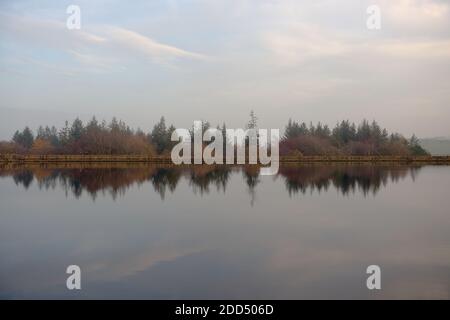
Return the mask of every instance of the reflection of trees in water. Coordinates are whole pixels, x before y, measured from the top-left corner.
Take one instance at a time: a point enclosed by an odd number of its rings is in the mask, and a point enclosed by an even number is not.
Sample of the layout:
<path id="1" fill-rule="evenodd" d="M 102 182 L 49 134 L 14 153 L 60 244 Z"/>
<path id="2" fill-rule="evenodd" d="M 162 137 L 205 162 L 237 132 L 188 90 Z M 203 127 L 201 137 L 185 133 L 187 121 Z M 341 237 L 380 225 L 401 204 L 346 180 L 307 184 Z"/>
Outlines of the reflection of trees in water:
<path id="1" fill-rule="evenodd" d="M 87 191 L 91 195 L 94 200 L 99 192 L 103 194 L 109 193 L 114 199 L 119 195 L 124 194 L 127 189 L 132 185 L 136 184 L 141 184 L 149 179 L 153 175 L 154 167 L 147 170 L 140 168 L 109 168 L 95 169 L 91 168 L 73 169 L 43 169 L 42 168 L 29 170 L 14 170 L 12 173 L 13 177 L 17 184 L 22 184 L 27 188 L 35 176 L 39 189 L 55 189 L 59 184 L 65 191 L 67 195 L 70 192 L 78 198 L 82 195 L 83 191 Z"/>
<path id="2" fill-rule="evenodd" d="M 290 195 L 300 192 L 304 194 L 308 191 L 312 192 L 316 191 L 320 193 L 322 190 L 327 191 L 331 184 L 344 195 L 355 192 L 357 190 L 361 190 L 364 195 L 371 193 L 376 194 L 380 188 L 385 186 L 390 182 L 397 182 L 401 179 L 404 179 L 409 173 L 413 180 L 421 167 L 403 166 L 358 165 L 314 165 L 310 166 L 290 166 L 280 168 L 279 174 L 285 178 L 286 187 Z"/>
<path id="3" fill-rule="evenodd" d="M 243 175 L 246 183 L 248 187 L 248 191 L 251 198 L 251 206 L 253 206 L 256 199 L 256 187 L 257 185 L 260 181 L 259 175 L 260 171 L 260 168 L 256 166 L 247 166 L 243 168 Z"/>
<path id="4" fill-rule="evenodd" d="M 244 180 L 247 185 L 252 205 L 256 198 L 256 186 L 261 182 L 259 166 L 245 166 L 235 169 L 225 166 L 160 167 L 156 166 L 132 167 L 116 168 L 82 168 L 60 169 L 35 168 L 29 169 L 0 169 L 0 176 L 12 176 L 16 185 L 23 185 L 27 190 L 34 180 L 40 189 L 54 189 L 59 186 L 63 187 L 67 194 L 71 193 L 79 198 L 85 190 L 94 200 L 98 193 L 110 194 L 114 200 L 119 195 L 123 195 L 129 187 L 136 184 L 140 185 L 150 180 L 155 191 L 164 199 L 167 191 L 173 193 L 182 177 L 188 180 L 194 193 L 209 193 L 211 186 L 215 186 L 217 190 L 225 192 L 228 183 L 233 172 L 241 170 Z M 360 190 L 365 195 L 376 192 L 390 182 L 396 182 L 404 178 L 409 174 L 413 180 L 421 167 L 397 165 L 298 165 L 280 166 L 278 176 L 283 177 L 289 194 L 326 191 L 332 186 L 338 190 L 344 195 Z"/>
<path id="5" fill-rule="evenodd" d="M 24 170 L 24 171 L 19 172 L 13 176 L 14 182 L 18 185 L 22 184 L 25 188 L 26 189 L 28 189 L 34 179 L 34 176 L 32 171 L 28 170 Z"/>
<path id="6" fill-rule="evenodd" d="M 109 193 L 114 199 L 119 195 L 123 195 L 128 188 L 136 183 L 139 185 L 148 180 L 148 176 L 152 174 L 154 170 L 146 170 L 130 168 L 130 169 L 113 168 L 99 169 L 92 169 L 88 168 L 79 170 L 69 169 L 60 170 L 58 176 L 60 183 L 65 189 L 66 191 L 71 190 L 76 197 L 80 197 L 84 189 L 95 199 L 99 190 L 104 194 Z"/>
<path id="7" fill-rule="evenodd" d="M 154 171 L 156 172 L 149 177 L 153 185 L 154 189 L 161 197 L 161 199 L 165 199 L 166 188 L 167 186 L 170 192 L 172 192 L 175 190 L 181 175 L 180 170 L 172 168 L 159 168 Z"/>
<path id="8" fill-rule="evenodd" d="M 164 199 L 167 191 L 174 192 L 179 181 L 183 175 L 189 179 L 190 184 L 195 192 L 199 191 L 201 194 L 209 192 L 211 184 L 214 184 L 218 190 L 226 191 L 226 187 L 231 173 L 231 168 L 223 166 L 198 166 L 200 167 L 178 168 L 173 167 L 107 168 L 58 169 L 46 169 L 40 168 L 12 170 L 4 170 L 0 171 L 0 176 L 12 175 L 15 182 L 28 188 L 35 178 L 40 189 L 54 189 L 59 185 L 65 190 L 66 194 L 71 193 L 78 198 L 82 195 L 83 191 L 87 192 L 94 200 L 99 193 L 110 194 L 114 200 L 120 195 L 123 195 L 129 187 L 137 183 L 139 185 L 150 180 L 155 191 Z"/>
<path id="9" fill-rule="evenodd" d="M 192 187 L 194 192 L 195 193 L 199 192 L 201 195 L 205 193 L 209 193 L 211 184 L 215 184 L 217 191 L 223 190 L 221 191 L 226 192 L 226 186 L 230 177 L 231 173 L 231 168 L 224 166 L 199 166 L 197 167 L 191 167 L 189 174 L 189 183 Z"/>

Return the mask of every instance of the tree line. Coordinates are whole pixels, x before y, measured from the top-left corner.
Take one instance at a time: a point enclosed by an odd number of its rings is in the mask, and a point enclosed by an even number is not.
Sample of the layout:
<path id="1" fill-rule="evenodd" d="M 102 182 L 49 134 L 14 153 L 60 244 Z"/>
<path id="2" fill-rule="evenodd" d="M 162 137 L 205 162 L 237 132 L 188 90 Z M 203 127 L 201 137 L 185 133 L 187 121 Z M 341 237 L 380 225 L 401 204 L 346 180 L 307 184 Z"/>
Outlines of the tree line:
<path id="1" fill-rule="evenodd" d="M 39 154 L 99 154 L 106 155 L 131 154 L 154 155 L 168 155 L 176 142 L 171 142 L 171 136 L 176 127 L 167 125 L 164 117 L 160 118 L 151 131 L 147 133 L 140 129 L 133 130 L 124 122 L 114 118 L 108 123 L 104 121 L 100 122 L 94 117 L 85 124 L 78 117 L 70 124 L 66 121 L 64 126 L 59 129 L 53 126 L 40 126 L 35 133 L 27 126 L 21 131 L 16 131 L 10 141 L 0 141 L 0 153 Z M 414 134 L 409 140 L 397 133 L 389 133 L 386 129 L 382 129 L 375 120 L 370 123 L 365 119 L 358 125 L 347 120 L 341 121 L 332 129 L 320 122 L 315 125 L 290 119 L 286 126 L 280 144 L 280 155 L 425 155 L 429 153 L 421 147 Z M 257 129 L 257 118 L 252 110 L 246 128 Z M 224 138 L 224 144 L 228 143 L 226 137 L 226 123 L 215 128 L 221 131 Z M 210 127 L 210 122 L 202 121 L 203 132 Z"/>
<path id="2" fill-rule="evenodd" d="M 425 149 L 421 147 L 418 139 L 414 134 L 409 140 L 397 133 L 389 133 L 386 128 L 381 128 L 379 124 L 375 121 L 370 123 L 365 119 L 358 125 L 347 120 L 342 121 L 336 124 L 334 128 L 330 129 L 327 125 L 323 125 L 319 121 L 316 125 L 290 120 L 285 129 L 285 133 L 280 145 L 280 154 L 289 155 L 427 155 L 429 154 Z"/>
<path id="3" fill-rule="evenodd" d="M 40 126 L 35 134 L 28 126 L 21 131 L 16 131 L 10 142 L 2 142 L 0 145 L 0 152 L 4 153 L 59 154 L 98 154 L 107 155 L 130 154 L 140 154 L 151 155 L 164 153 L 170 144 L 170 138 L 172 131 L 176 129 L 172 125 L 167 129 L 163 116 L 150 133 L 146 133 L 139 128 L 135 130 L 130 128 L 125 122 L 113 118 L 109 124 L 105 121 L 100 122 L 94 117 L 85 124 L 77 117 L 70 125 L 67 120 L 64 127 L 58 130 L 56 127 Z"/>

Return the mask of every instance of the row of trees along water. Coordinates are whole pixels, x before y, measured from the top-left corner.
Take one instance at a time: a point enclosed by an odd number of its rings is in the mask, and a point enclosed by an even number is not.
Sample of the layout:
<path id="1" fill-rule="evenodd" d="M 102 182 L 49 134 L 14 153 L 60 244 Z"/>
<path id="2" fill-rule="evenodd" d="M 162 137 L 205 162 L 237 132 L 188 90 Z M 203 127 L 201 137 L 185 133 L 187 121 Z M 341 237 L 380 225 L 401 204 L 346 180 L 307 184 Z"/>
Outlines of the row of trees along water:
<path id="1" fill-rule="evenodd" d="M 171 142 L 171 136 L 176 127 L 172 125 L 168 126 L 163 116 L 148 134 L 140 129 L 134 130 L 125 123 L 114 118 L 108 123 L 104 121 L 98 122 L 95 117 L 85 124 L 78 117 L 70 124 L 66 121 L 65 126 L 59 130 L 55 127 L 40 126 L 35 133 L 28 127 L 20 131 L 16 131 L 11 140 L 0 142 L 0 153 L 37 154 L 93 154 L 112 155 L 125 154 L 168 155 L 176 142 Z M 427 151 L 421 147 L 418 140 L 414 135 L 409 139 L 397 133 L 390 133 L 385 129 L 381 128 L 376 121 L 370 123 L 365 119 L 358 125 L 347 120 L 338 123 L 331 129 L 326 125 L 320 124 L 308 124 L 289 119 L 280 143 L 280 155 L 428 155 Z M 246 128 L 257 128 L 257 118 L 252 110 Z M 217 127 L 225 138 L 226 124 L 224 124 Z M 210 128 L 209 122 L 203 120 L 202 124 L 203 130 Z M 228 139 L 223 139 L 226 144 Z"/>

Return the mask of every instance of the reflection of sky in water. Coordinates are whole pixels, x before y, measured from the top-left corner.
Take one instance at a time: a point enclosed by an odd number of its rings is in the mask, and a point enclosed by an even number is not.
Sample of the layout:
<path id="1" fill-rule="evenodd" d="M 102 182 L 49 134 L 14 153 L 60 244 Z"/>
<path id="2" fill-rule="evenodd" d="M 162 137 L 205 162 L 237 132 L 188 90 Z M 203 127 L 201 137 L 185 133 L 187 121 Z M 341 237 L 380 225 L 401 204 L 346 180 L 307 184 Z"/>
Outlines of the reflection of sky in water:
<path id="1" fill-rule="evenodd" d="M 0 170 L 0 298 L 36 297 L 137 298 L 424 298 L 430 297 L 449 298 L 450 282 L 450 218 L 449 209 L 450 167 L 426 167 L 418 168 L 374 166 L 349 167 L 337 166 L 283 167 L 277 177 L 259 177 L 254 169 L 219 172 L 210 169 L 163 171 L 152 168 L 80 170 Z M 382 267 L 382 292 L 369 292 L 365 286 L 365 269 L 372 263 Z M 82 291 L 74 292 L 65 289 L 65 270 L 68 264 L 78 264 L 82 270 Z"/>

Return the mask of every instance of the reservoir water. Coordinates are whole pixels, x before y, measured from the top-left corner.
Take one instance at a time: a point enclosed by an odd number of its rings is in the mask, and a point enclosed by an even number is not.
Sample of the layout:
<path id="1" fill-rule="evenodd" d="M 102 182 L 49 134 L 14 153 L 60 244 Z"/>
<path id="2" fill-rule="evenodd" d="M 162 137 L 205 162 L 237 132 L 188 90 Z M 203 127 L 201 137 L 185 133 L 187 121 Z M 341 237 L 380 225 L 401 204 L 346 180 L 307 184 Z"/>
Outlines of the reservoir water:
<path id="1" fill-rule="evenodd" d="M 146 165 L 101 165 L 82 167 L 75 165 L 64 168 L 28 167 L 5 167 L 0 170 L 0 298 L 12 299 L 37 298 L 237 299 L 299 299 L 303 298 L 344 299 L 450 298 L 450 166 L 367 165 L 283 165 L 277 176 L 260 176 L 258 167 L 165 167 Z M 77 264 L 81 269 L 81 290 L 67 290 L 66 285 L 66 267 Z M 381 270 L 381 290 L 369 290 L 366 285 L 368 265 L 378 265 Z"/>

